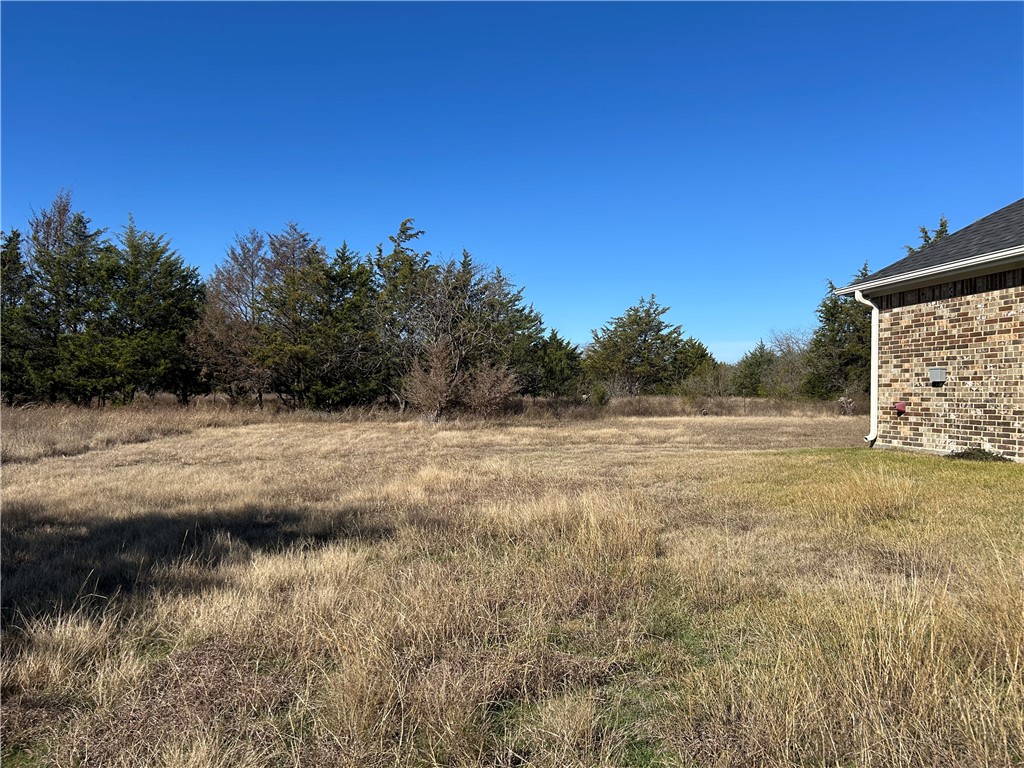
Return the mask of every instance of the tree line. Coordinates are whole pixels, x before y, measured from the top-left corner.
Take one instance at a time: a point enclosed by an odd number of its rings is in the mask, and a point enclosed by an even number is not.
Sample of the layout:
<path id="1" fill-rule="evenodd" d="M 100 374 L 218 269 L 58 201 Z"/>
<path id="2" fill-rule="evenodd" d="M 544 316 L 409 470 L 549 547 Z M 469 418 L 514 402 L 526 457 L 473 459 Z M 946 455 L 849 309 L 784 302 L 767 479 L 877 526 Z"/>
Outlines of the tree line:
<path id="1" fill-rule="evenodd" d="M 482 267 L 465 251 L 460 260 L 436 261 L 415 246 L 422 233 L 408 220 L 376 252 L 363 257 L 344 243 L 331 255 L 318 239 L 292 222 L 279 233 L 250 232 L 237 237 L 206 282 L 171 248 L 166 238 L 138 228 L 132 218 L 113 239 L 73 207 L 70 195 L 62 192 L 50 206 L 32 215 L 25 235 L 16 229 L 2 235 L 2 386 L 5 402 L 128 403 L 140 393 L 172 392 L 183 404 L 198 394 L 221 392 L 233 402 L 262 402 L 270 394 L 289 406 L 331 409 L 388 399 L 400 408 L 412 405 L 440 414 L 466 402 L 489 408 L 515 394 L 575 394 L 583 377 L 581 351 L 551 330 L 501 270 Z"/>
<path id="2" fill-rule="evenodd" d="M 0 388 L 5 403 L 125 404 L 142 394 L 172 393 L 184 404 L 197 395 L 217 392 L 234 402 L 262 405 L 269 395 L 289 407 L 323 409 L 387 402 L 400 409 L 412 407 L 436 417 L 461 408 L 488 415 L 503 410 L 517 396 L 606 399 L 612 395 L 669 394 L 721 394 L 828 397 L 865 389 L 869 326 L 862 306 L 828 293 L 819 308 L 819 327 L 808 340 L 796 334 L 775 334 L 770 345 L 760 344 L 733 367 L 718 363 L 702 343 L 665 320 L 667 311 L 652 294 L 593 332 L 585 350 L 545 327 L 541 316 L 500 269 L 482 266 L 465 250 L 459 259 L 439 260 L 417 246 L 422 233 L 410 218 L 370 254 L 359 254 L 344 242 L 332 253 L 316 238 L 293 222 L 277 233 L 250 232 L 237 236 L 206 281 L 174 251 L 166 237 L 140 229 L 131 218 L 116 236 L 95 227 L 64 191 L 29 220 L 25 234 L 15 228 L 2 235 Z"/>

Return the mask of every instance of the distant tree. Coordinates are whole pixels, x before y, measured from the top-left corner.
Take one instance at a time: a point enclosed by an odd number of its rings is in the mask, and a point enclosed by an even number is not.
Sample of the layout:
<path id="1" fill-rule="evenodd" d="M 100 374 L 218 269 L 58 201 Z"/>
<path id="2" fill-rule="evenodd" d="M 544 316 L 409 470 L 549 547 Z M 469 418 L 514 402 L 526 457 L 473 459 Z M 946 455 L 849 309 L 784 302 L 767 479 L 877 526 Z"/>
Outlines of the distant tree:
<path id="1" fill-rule="evenodd" d="M 442 410 L 460 402 L 465 392 L 461 389 L 471 371 L 483 366 L 508 366 L 517 380 L 530 380 L 536 345 L 544 338 L 540 315 L 523 301 L 523 289 L 517 289 L 499 269 L 489 270 L 476 263 L 466 250 L 459 259 L 432 264 L 429 252 L 418 253 L 413 244 L 422 234 L 409 218 L 401 223 L 398 233 L 390 238 L 392 250 L 387 254 L 380 245 L 373 260 L 376 340 L 380 354 L 380 380 L 383 387 L 403 409 L 410 393 L 425 391 L 427 377 L 435 390 L 447 381 L 451 391 L 431 397 L 442 404 Z M 417 381 L 413 386 L 406 379 L 411 376 Z"/>
<path id="2" fill-rule="evenodd" d="M 442 402 L 442 411 L 459 403 L 479 412 L 494 410 L 496 404 L 486 405 L 511 383 L 518 389 L 520 372 L 525 380 L 536 362 L 533 356 L 537 345 L 543 340 L 541 318 L 522 298 L 522 289 L 516 289 L 499 269 L 488 270 L 475 263 L 469 253 L 464 251 L 459 261 L 450 260 L 423 272 L 420 289 L 423 293 L 417 306 L 418 312 L 408 323 L 415 337 L 424 339 L 425 347 L 409 374 L 417 383 L 402 388 L 405 393 L 423 392 L 427 374 L 432 387 L 437 390 L 447 381 L 448 391 L 432 395 L 432 401 Z"/>
<path id="3" fill-rule="evenodd" d="M 129 402 L 140 392 L 173 391 L 183 403 L 198 391 L 222 390 L 235 402 L 272 391 L 293 407 L 332 408 L 373 401 L 386 393 L 402 408 L 409 397 L 437 416 L 449 408 L 466 407 L 484 413 L 500 409 L 511 392 L 570 396 L 581 391 L 584 374 L 581 352 L 552 331 L 546 337 L 541 316 L 500 269 L 482 267 L 465 250 L 460 259 L 433 264 L 430 253 L 416 250 L 421 233 L 408 218 L 372 258 L 364 258 L 343 243 L 330 260 L 320 241 L 294 223 L 267 237 L 254 230 L 237 237 L 205 285 L 172 249 L 166 237 L 141 230 L 131 217 L 115 243 L 72 206 L 70 194 L 61 191 L 50 206 L 32 215 L 26 239 L 18 231 L 3 235 L 2 295 L 2 396 L 9 402 L 35 399 L 81 403 Z M 660 378 L 643 384 L 665 388 L 709 356 L 704 346 L 662 323 L 668 345 Z"/>
<path id="4" fill-rule="evenodd" d="M 736 365 L 717 362 L 711 357 L 702 362 L 678 389 L 679 393 L 691 397 L 725 397 L 733 394 L 732 380 Z"/>
<path id="5" fill-rule="evenodd" d="M 73 209 L 70 193 L 61 191 L 48 208 L 33 214 L 29 224 L 28 248 L 31 289 L 25 303 L 24 316 L 32 347 L 27 361 L 36 397 L 53 402 L 63 397 L 80 404 L 89 404 L 94 397 L 102 397 L 112 389 L 115 379 L 105 333 L 105 325 L 111 310 L 112 282 L 117 260 L 117 250 L 104 238 L 105 230 L 93 230 L 87 217 Z"/>
<path id="6" fill-rule="evenodd" d="M 523 289 L 517 289 L 499 268 L 488 270 L 477 264 L 466 250 L 460 259 L 441 263 L 434 273 L 429 294 L 425 303 L 426 337 L 432 339 L 443 337 L 450 338 L 456 357 L 457 367 L 466 370 L 485 364 L 502 363 L 525 374 L 531 363 L 532 347 L 543 339 L 541 316 L 523 301 Z"/>
<path id="7" fill-rule="evenodd" d="M 765 397 L 769 395 L 772 373 L 777 361 L 777 354 L 766 345 L 763 340 L 759 340 L 758 344 L 738 361 L 732 379 L 733 389 L 736 395 L 748 397 Z"/>
<path id="8" fill-rule="evenodd" d="M 310 290 L 319 291 L 319 313 L 310 329 L 317 342 L 314 350 L 312 374 L 315 378 L 309 389 L 309 405 L 314 408 L 329 409 L 372 401 L 384 391 L 381 355 L 375 309 L 376 297 L 372 265 L 343 242 L 322 274 L 322 279 L 310 285 Z"/>
<path id="9" fill-rule="evenodd" d="M 483 332 L 484 337 L 489 339 L 486 345 L 481 345 L 475 364 L 494 364 L 507 366 L 517 381 L 526 379 L 535 375 L 535 350 L 544 340 L 543 318 L 533 307 L 525 302 L 523 288 L 517 288 L 501 269 L 497 267 L 481 273 L 478 282 L 479 291 L 475 322 L 469 326 Z M 468 259 L 469 254 L 464 252 L 464 259 Z"/>
<path id="10" fill-rule="evenodd" d="M 555 330 L 551 330 L 547 337 L 543 338 L 536 347 L 537 375 L 535 393 L 555 397 L 573 397 L 581 393 L 584 378 L 583 357 L 577 345 L 572 344 L 560 336 Z"/>
<path id="11" fill-rule="evenodd" d="M 836 286 L 828 280 L 828 290 L 817 310 L 819 324 L 812 336 L 807 349 L 807 374 L 803 384 L 803 392 L 808 396 L 824 399 L 867 392 L 870 382 L 870 309 L 850 296 L 838 296 L 834 293 Z M 852 279 L 857 280 L 868 276 L 866 263 Z"/>
<path id="12" fill-rule="evenodd" d="M 593 339 L 584 359 L 585 368 L 592 379 L 607 382 L 612 389 L 633 395 L 669 393 L 696 370 L 703 362 L 712 358 L 706 347 L 694 338 L 683 336 L 681 326 L 673 326 L 661 319 L 670 309 L 659 306 L 652 294 L 598 330 L 592 331 Z"/>
<path id="13" fill-rule="evenodd" d="M 417 363 L 431 339 L 425 328 L 426 303 L 435 277 L 436 268 L 430 264 L 430 252 L 417 252 L 413 244 L 424 232 L 415 228 L 413 218 L 401 222 L 398 232 L 388 238 L 393 246 L 387 254 L 380 244 L 373 260 L 375 301 L 375 329 L 379 344 L 379 364 L 382 386 L 394 399 L 400 409 L 404 409 L 406 402 L 403 381 Z"/>
<path id="14" fill-rule="evenodd" d="M 925 247 L 939 240 L 948 234 L 948 222 L 945 216 L 939 216 L 939 227 L 930 231 L 926 226 L 922 225 L 919 229 L 921 244 L 917 247 L 906 245 L 904 247 L 908 256 Z"/>
<path id="15" fill-rule="evenodd" d="M 732 393 L 743 396 L 789 399 L 800 395 L 808 374 L 807 353 L 810 338 L 798 331 L 779 332 L 771 331 L 769 345 L 761 339 L 755 348 L 746 353 L 734 367 L 731 380 Z"/>
<path id="16" fill-rule="evenodd" d="M 285 402 L 294 408 L 306 405 L 307 397 L 319 379 L 318 358 L 324 344 L 317 334 L 329 310 L 327 295 L 331 278 L 325 250 L 319 241 L 291 221 L 282 233 L 270 235 L 267 265 L 267 282 L 262 299 L 262 305 L 266 313 L 266 323 L 262 330 L 258 359 L 269 372 L 271 389 Z"/>
<path id="17" fill-rule="evenodd" d="M 19 266 L 12 242 L 5 252 L 5 272 L 11 276 L 10 293 L 4 300 L 12 306 L 10 331 L 22 354 L 10 354 L 11 375 L 20 381 L 20 396 L 51 401 L 64 400 L 83 405 L 111 400 L 130 402 L 136 392 L 172 391 L 184 400 L 194 391 L 197 370 L 184 342 L 187 332 L 197 319 L 202 302 L 202 287 L 195 269 L 186 266 L 164 238 L 139 229 L 131 219 L 115 245 L 105 238 L 105 230 L 93 228 L 84 213 L 74 211 L 69 192 L 60 192 L 50 206 L 34 213 L 29 223 L 27 272 Z"/>
<path id="18" fill-rule="evenodd" d="M 772 397 L 787 399 L 800 395 L 808 372 L 807 353 L 810 342 L 810 333 L 797 330 L 791 331 L 772 331 L 769 336 L 769 347 L 775 353 L 776 359 L 769 378 L 768 390 Z"/>
<path id="19" fill-rule="evenodd" d="M 102 328 L 113 348 L 113 368 L 116 378 L 116 389 L 124 402 L 130 402 L 139 390 L 151 395 L 161 391 L 173 392 L 184 404 L 199 388 L 197 364 L 187 351 L 186 340 L 200 317 L 204 298 L 203 287 L 197 269 L 186 265 L 164 236 L 139 229 L 130 217 L 121 235 L 111 294 L 113 306 L 108 319 Z"/>
<path id="20" fill-rule="evenodd" d="M 260 359 L 261 334 L 266 322 L 262 299 L 268 283 L 267 270 L 266 239 L 259 231 L 251 229 L 246 235 L 237 235 L 227 251 L 224 261 L 216 267 L 206 283 L 206 297 L 200 322 L 193 332 L 190 340 L 199 355 L 206 377 L 217 391 L 224 392 L 234 404 L 249 396 L 254 396 L 262 409 L 264 395 L 269 385 L 269 372 Z"/>

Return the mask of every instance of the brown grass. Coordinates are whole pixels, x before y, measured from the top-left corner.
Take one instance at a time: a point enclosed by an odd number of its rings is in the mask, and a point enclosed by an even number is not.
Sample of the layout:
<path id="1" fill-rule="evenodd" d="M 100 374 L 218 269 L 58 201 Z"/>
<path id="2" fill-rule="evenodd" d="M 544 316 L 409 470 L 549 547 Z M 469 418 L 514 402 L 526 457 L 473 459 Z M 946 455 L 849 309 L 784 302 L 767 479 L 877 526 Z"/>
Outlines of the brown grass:
<path id="1" fill-rule="evenodd" d="M 198 398 L 188 407 L 175 407 L 173 398 L 162 395 L 154 399 L 140 398 L 131 406 L 85 409 L 69 406 L 0 407 L 0 461 L 7 464 L 58 456 L 69 456 L 176 435 L 189 434 L 199 429 L 264 424 L 383 422 L 420 420 L 423 416 L 411 409 L 401 413 L 387 406 L 354 407 L 333 412 L 289 410 L 270 397 L 265 411 L 246 406 L 230 407 L 224 399 Z M 614 420 L 625 417 L 731 416 L 760 417 L 801 416 L 813 419 L 836 413 L 836 404 L 796 400 L 784 401 L 760 398 L 643 396 L 612 399 L 604 408 L 586 402 L 541 398 L 523 398 L 510 404 L 501 423 L 514 425 L 553 424 L 562 421 Z M 475 409 L 486 414 L 456 413 L 452 418 L 460 424 L 493 426 L 503 403 L 485 405 L 481 400 Z"/>
<path id="2" fill-rule="evenodd" d="M 179 434 L 150 433 L 149 442 L 101 441 L 79 455 L 56 457 L 20 448 L 23 461 L 4 467 L 3 543 L 3 672 L 3 764 L 136 766 L 449 765 L 541 766 L 774 765 L 1016 765 L 1024 758 L 1024 583 L 1022 576 L 1024 470 L 1019 465 L 970 463 L 860 449 L 863 420 L 833 417 L 609 417 L 587 422 L 428 423 L 274 417 L 263 423 L 183 424 Z M 4 443 L 55 445 L 64 437 L 17 434 L 26 424 L 4 420 Z"/>
<path id="3" fill-rule="evenodd" d="M 36 460 L 54 456 L 72 456 L 122 445 L 145 442 L 164 437 L 187 434 L 203 428 L 237 426 L 261 423 L 342 422 L 369 418 L 386 419 L 390 414 L 369 409 L 344 411 L 332 414 L 271 408 L 261 411 L 254 408 L 230 408 L 225 404 L 199 402 L 189 407 L 178 407 L 158 402 L 153 404 L 142 400 L 130 406 L 86 409 L 69 406 L 0 407 L 0 425 L 2 429 L 1 458 L 4 464 Z"/>

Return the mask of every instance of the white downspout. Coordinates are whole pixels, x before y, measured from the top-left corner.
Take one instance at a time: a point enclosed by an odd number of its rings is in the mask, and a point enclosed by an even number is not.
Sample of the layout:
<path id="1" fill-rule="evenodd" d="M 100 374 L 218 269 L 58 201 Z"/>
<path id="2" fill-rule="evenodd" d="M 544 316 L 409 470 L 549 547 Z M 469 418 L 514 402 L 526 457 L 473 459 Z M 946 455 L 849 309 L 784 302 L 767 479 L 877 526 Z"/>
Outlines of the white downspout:
<path id="1" fill-rule="evenodd" d="M 865 298 L 860 290 L 855 290 L 854 295 L 856 301 L 871 307 L 871 337 L 870 423 L 870 433 L 863 438 L 869 445 L 873 445 L 878 435 L 878 395 L 879 361 L 878 341 L 879 335 L 879 308 L 869 300 Z"/>

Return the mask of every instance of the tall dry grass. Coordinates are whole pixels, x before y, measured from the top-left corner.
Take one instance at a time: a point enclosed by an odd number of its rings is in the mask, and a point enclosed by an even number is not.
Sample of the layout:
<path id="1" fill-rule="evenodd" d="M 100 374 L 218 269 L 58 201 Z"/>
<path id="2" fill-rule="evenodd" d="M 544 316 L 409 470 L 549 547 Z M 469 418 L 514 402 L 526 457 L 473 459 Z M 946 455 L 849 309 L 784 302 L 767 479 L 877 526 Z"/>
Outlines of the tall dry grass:
<path id="1" fill-rule="evenodd" d="M 184 407 L 141 400 L 129 407 L 83 408 L 65 405 L 18 407 L 0 407 L 0 461 L 7 463 L 37 460 L 54 456 L 73 456 L 88 452 L 170 436 L 188 434 L 200 429 L 266 423 L 286 424 L 290 423 L 334 421 L 342 422 L 367 419 L 388 420 L 388 412 L 371 409 L 352 409 L 329 414 L 310 411 L 291 411 L 280 409 L 231 408 L 224 404 L 203 402 Z"/>
<path id="2" fill-rule="evenodd" d="M 577 423 L 370 421 L 229 423 L 62 458 L 11 464 L 3 473 L 3 764 L 140 766 L 447 765 L 625 766 L 690 765 L 1016 765 L 1024 758 L 1022 519 L 1024 472 L 1018 465 L 968 463 L 860 449 L 860 420 L 808 416 L 772 418 L 616 417 Z"/>
<path id="3" fill-rule="evenodd" d="M 384 422 L 418 420 L 424 417 L 411 409 L 401 413 L 387 406 L 360 406 L 332 412 L 287 409 L 271 398 L 263 411 L 249 406 L 234 407 L 210 397 L 197 399 L 189 407 L 181 407 L 162 397 L 151 400 L 143 397 L 130 406 L 86 409 L 67 405 L 14 407 L 0 406 L 0 461 L 6 463 L 33 461 L 55 456 L 68 456 L 171 436 L 188 434 L 203 428 L 243 426 L 253 424 Z M 632 417 L 728 416 L 757 417 L 800 416 L 813 419 L 836 413 L 835 403 L 731 397 L 640 396 L 612 399 L 605 407 L 582 401 L 541 398 L 522 398 L 511 403 L 501 418 L 502 424 L 521 425 L 616 419 Z M 474 412 L 457 412 L 445 421 L 491 427 L 495 422 L 494 408 L 487 407 L 483 416 Z"/>

